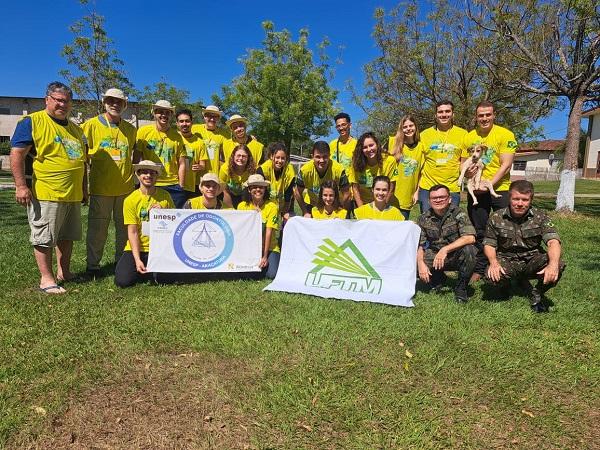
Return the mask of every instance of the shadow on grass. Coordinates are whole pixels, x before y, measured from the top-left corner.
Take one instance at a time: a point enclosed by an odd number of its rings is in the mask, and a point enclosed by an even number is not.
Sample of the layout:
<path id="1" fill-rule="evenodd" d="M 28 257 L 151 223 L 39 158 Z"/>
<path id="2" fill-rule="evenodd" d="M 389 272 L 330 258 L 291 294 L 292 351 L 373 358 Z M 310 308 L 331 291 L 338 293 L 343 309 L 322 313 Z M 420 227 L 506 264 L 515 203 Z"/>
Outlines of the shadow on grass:
<path id="1" fill-rule="evenodd" d="M 575 198 L 575 212 L 586 215 L 598 217 L 600 216 L 600 199 L 580 198 Z M 555 199 L 551 198 L 534 198 L 534 206 L 546 210 L 551 211 L 555 210 L 556 204 Z"/>

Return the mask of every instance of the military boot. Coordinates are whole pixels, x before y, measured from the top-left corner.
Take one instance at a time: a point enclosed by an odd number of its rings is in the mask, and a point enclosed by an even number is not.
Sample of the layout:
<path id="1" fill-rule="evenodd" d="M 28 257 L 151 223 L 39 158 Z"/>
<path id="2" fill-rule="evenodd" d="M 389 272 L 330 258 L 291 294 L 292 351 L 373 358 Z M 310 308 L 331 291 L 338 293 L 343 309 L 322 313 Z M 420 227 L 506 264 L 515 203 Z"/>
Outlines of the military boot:
<path id="1" fill-rule="evenodd" d="M 467 289 L 468 283 L 468 279 L 464 278 L 459 278 L 454 290 L 455 300 L 459 303 L 466 303 L 468 300 L 468 294 Z"/>
<path id="2" fill-rule="evenodd" d="M 531 305 L 532 310 L 536 313 L 541 313 L 548 312 L 548 305 L 544 301 L 543 295 L 541 290 L 537 286 L 532 288 L 530 293 Z"/>

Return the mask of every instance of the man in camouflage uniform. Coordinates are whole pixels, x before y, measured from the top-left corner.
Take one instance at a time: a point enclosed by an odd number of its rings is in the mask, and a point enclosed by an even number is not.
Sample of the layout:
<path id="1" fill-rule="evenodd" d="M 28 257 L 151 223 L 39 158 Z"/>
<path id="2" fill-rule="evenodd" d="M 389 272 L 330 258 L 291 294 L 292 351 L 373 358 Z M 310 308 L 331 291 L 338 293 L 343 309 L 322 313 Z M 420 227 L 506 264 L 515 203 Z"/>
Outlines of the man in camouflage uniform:
<path id="1" fill-rule="evenodd" d="M 566 265 L 560 260 L 561 250 L 560 238 L 554 225 L 545 213 L 531 206 L 534 193 L 533 185 L 525 180 L 519 180 L 511 183 L 509 190 L 509 206 L 494 212 L 489 219 L 484 240 L 484 251 L 489 263 L 485 278 L 488 283 L 504 288 L 509 288 L 511 279 L 518 281 L 527 290 L 531 300 L 531 306 L 534 312 L 545 312 L 549 309 L 542 295 L 558 282 Z M 534 288 L 528 280 L 538 278 L 537 284 Z M 547 247 L 547 253 L 542 247 L 542 240 Z"/>
<path id="2" fill-rule="evenodd" d="M 470 278 L 474 271 L 477 251 L 475 245 L 475 231 L 466 212 L 451 202 L 450 190 L 446 186 L 439 184 L 431 187 L 429 193 L 430 209 L 420 216 L 418 224 L 421 228 L 420 242 L 417 253 L 417 261 L 419 277 L 423 282 L 427 283 L 432 291 L 436 291 L 444 285 L 446 277 L 444 272 L 448 270 L 458 270 L 458 281 L 454 290 L 456 302 L 465 303 L 468 298 L 467 288 Z"/>

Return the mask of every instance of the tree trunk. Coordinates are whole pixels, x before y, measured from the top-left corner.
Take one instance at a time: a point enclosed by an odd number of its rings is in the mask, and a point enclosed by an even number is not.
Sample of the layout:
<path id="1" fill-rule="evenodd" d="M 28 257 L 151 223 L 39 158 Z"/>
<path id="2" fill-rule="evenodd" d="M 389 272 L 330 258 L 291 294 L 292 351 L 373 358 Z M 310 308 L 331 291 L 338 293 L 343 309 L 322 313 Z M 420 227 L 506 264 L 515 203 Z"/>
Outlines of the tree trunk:
<path id="1" fill-rule="evenodd" d="M 560 177 L 560 184 L 556 201 L 556 210 L 574 212 L 575 184 L 578 166 L 578 155 L 582 109 L 584 102 L 584 97 L 580 96 L 575 98 L 570 108 L 563 166 Z"/>

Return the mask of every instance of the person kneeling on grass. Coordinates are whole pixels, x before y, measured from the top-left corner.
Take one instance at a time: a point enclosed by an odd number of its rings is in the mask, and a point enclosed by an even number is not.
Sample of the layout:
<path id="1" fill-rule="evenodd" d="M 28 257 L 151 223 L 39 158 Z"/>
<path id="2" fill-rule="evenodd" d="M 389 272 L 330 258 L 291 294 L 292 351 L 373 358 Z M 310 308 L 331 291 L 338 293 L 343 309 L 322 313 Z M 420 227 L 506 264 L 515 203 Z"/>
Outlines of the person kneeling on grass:
<path id="1" fill-rule="evenodd" d="M 431 208 L 419 217 L 418 221 L 421 231 L 419 246 L 417 252 L 417 267 L 420 280 L 428 284 L 430 291 L 437 291 L 444 285 L 446 278 L 444 271 L 449 270 L 458 270 L 458 281 L 454 290 L 456 302 L 463 303 L 468 300 L 467 286 L 475 268 L 477 251 L 475 245 L 475 230 L 466 212 L 451 203 L 451 192 L 445 185 L 438 184 L 430 187 L 428 201 Z"/>
<path id="2" fill-rule="evenodd" d="M 339 190 L 336 182 L 332 180 L 326 180 L 321 185 L 317 206 L 312 208 L 311 216 L 315 219 L 332 219 L 336 218 L 341 219 L 346 219 L 348 214 L 347 210 L 341 207 Z"/>
<path id="3" fill-rule="evenodd" d="M 524 180 L 518 180 L 511 183 L 509 189 L 509 206 L 494 212 L 490 215 L 483 242 L 485 255 L 489 262 L 485 275 L 485 282 L 500 287 L 505 294 L 512 279 L 518 282 L 527 292 L 530 298 L 532 310 L 537 313 L 548 312 L 548 306 L 543 294 L 557 284 L 566 265 L 561 259 L 561 242 L 556 228 L 545 212 L 531 206 L 535 190 L 531 182 Z M 530 282 L 531 279 L 538 279 L 537 284 L 534 288 Z M 542 247 L 542 241 L 547 247 L 547 253 Z"/>
<path id="4" fill-rule="evenodd" d="M 275 278 L 278 268 L 280 257 L 280 252 L 278 244 L 279 221 L 278 206 L 276 202 L 269 200 L 270 196 L 269 187 L 270 183 L 264 180 L 263 176 L 258 174 L 252 174 L 244 185 L 246 188 L 243 193 L 243 201 L 239 203 L 237 210 L 255 210 L 261 213 L 263 226 L 262 241 L 262 256 L 258 266 L 262 269 L 261 275 L 271 279 Z"/>
<path id="5" fill-rule="evenodd" d="M 212 173 L 208 173 L 203 175 L 200 181 L 200 191 L 202 195 L 197 197 L 192 198 L 185 203 L 184 209 L 196 209 L 200 210 L 209 209 L 232 209 L 226 207 L 218 197 L 222 190 L 222 186 L 218 177 Z"/>
<path id="6" fill-rule="evenodd" d="M 374 177 L 372 188 L 372 196 L 374 200 L 355 209 L 354 212 L 357 220 L 365 219 L 390 220 L 403 221 L 404 218 L 399 209 L 388 204 L 392 187 L 393 187 L 389 177 L 381 175 Z"/>
<path id="7" fill-rule="evenodd" d="M 124 200 L 123 209 L 124 222 L 127 227 L 128 240 L 123 253 L 115 268 L 115 285 L 122 288 L 131 286 L 141 281 L 156 279 L 155 274 L 147 272 L 146 267 L 148 261 L 149 245 L 149 230 L 145 229 L 149 222 L 149 211 L 155 208 L 176 208 L 168 192 L 155 186 L 157 179 L 162 171 L 162 165 L 149 160 L 145 160 L 133 165 L 134 171 L 140 182 L 140 186 Z"/>

